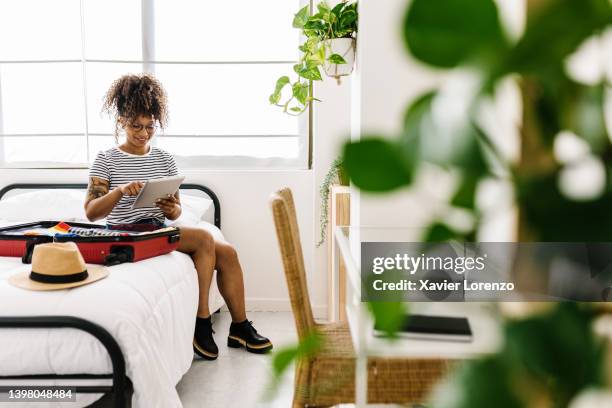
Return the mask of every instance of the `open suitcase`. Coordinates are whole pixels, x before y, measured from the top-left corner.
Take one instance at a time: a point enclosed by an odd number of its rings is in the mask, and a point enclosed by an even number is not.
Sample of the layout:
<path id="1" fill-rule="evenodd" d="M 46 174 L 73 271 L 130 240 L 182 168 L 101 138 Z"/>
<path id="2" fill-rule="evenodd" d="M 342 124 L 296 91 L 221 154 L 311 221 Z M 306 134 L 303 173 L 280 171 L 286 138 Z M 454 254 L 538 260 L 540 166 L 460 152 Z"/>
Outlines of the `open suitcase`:
<path id="1" fill-rule="evenodd" d="M 109 231 L 103 225 L 80 223 L 69 223 L 72 233 L 59 233 L 55 235 L 27 235 L 36 230 L 49 230 L 63 223 L 56 221 L 42 221 L 0 228 L 0 256 L 21 257 L 23 263 L 31 263 L 32 252 L 35 245 L 50 242 L 63 242 L 72 241 L 76 243 L 86 263 L 114 265 L 126 262 L 135 262 L 171 252 L 177 248 L 180 240 L 180 230 L 175 227 L 169 227 L 150 232 L 140 233 L 125 231 Z"/>

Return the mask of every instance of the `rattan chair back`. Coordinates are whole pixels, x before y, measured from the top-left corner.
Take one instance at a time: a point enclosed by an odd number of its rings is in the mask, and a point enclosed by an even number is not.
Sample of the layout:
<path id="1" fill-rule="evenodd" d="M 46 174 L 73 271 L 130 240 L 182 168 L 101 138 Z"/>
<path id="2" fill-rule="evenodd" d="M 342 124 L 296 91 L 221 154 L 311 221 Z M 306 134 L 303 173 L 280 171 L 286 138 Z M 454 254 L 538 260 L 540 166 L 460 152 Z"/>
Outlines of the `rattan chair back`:
<path id="1" fill-rule="evenodd" d="M 305 268 L 294 201 L 290 188 L 284 188 L 273 194 L 271 198 L 271 206 L 286 279 L 292 308 L 294 314 L 298 337 L 302 340 L 315 329 L 315 325 L 307 285 Z"/>

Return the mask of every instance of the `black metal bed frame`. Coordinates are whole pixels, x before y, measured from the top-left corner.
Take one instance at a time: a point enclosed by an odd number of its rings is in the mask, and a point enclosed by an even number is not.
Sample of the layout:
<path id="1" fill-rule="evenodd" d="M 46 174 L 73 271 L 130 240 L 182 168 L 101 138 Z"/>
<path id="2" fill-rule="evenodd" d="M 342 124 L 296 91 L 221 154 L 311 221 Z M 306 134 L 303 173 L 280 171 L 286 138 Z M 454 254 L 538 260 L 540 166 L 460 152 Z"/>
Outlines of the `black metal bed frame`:
<path id="1" fill-rule="evenodd" d="M 17 184 L 12 184 L 0 189 L 0 201 L 10 190 L 29 189 L 87 189 L 88 185 L 86 184 L 72 183 L 56 183 L 52 184 L 36 183 L 15 183 Z M 219 229 L 221 225 L 221 211 L 220 202 L 217 195 L 208 187 L 198 184 L 182 184 L 179 189 L 186 190 L 198 190 L 203 192 L 209 196 L 213 202 L 214 206 L 214 226 L 215 224 Z"/>
<path id="2" fill-rule="evenodd" d="M 107 351 L 112 363 L 112 373 L 99 375 L 91 374 L 43 374 L 0 376 L 0 380 L 54 380 L 87 379 L 91 380 L 104 379 L 112 379 L 112 385 L 62 385 L 63 387 L 75 389 L 77 393 L 104 393 L 104 396 L 92 405 L 97 406 L 103 406 L 107 403 L 114 407 L 131 407 L 131 399 L 133 392 L 133 384 L 127 376 L 125 359 L 118 343 L 106 329 L 90 321 L 72 316 L 6 316 L 0 318 L 0 328 L 26 328 L 30 329 L 43 328 L 71 328 L 80 330 L 90 334 L 100 341 Z M 8 185 L 0 190 L 0 201 L 9 190 L 21 189 L 87 189 L 87 184 L 67 184 L 20 183 Z M 212 199 L 214 206 L 214 224 L 220 228 L 221 222 L 220 203 L 216 194 L 210 188 L 197 184 L 182 184 L 181 189 L 192 189 L 199 190 L 205 193 Z M 10 386 L 2 384 L 0 389 L 14 388 L 19 389 L 20 385 Z"/>

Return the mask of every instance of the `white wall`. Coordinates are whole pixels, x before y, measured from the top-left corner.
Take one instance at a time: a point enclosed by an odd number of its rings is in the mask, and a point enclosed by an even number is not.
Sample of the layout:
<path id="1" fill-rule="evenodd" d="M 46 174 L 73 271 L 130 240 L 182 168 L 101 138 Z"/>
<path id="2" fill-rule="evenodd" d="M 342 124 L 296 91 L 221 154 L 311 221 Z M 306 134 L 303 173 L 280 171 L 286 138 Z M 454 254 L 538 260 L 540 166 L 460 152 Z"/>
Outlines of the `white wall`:
<path id="1" fill-rule="evenodd" d="M 417 63 L 408 56 L 401 37 L 402 22 L 408 2 L 401 0 L 360 0 L 359 7 L 358 72 L 355 78 L 354 88 L 358 89 L 353 96 L 353 113 L 359 117 L 353 118 L 352 133 L 354 140 L 365 134 L 386 135 L 393 138 L 400 132 L 404 112 L 411 99 L 434 87 L 442 81 L 442 76 Z M 409 192 L 405 189 L 382 196 L 360 193 L 359 224 L 365 226 L 396 226 L 413 227 L 421 225 L 437 209 L 421 205 L 428 194 L 445 194 L 450 187 L 447 180 L 433 180 L 436 184 L 434 191 L 424 192 L 420 188 Z M 429 178 L 418 183 L 425 189 L 432 184 Z"/>
<path id="2" fill-rule="evenodd" d="M 319 242 L 320 230 L 321 201 L 319 189 L 332 163 L 340 154 L 344 142 L 350 139 L 350 101 L 351 82 L 350 78 L 344 78 L 339 86 L 334 79 L 325 78 L 324 82 L 315 84 L 315 96 L 323 101 L 316 104 L 314 110 L 313 176 L 314 180 L 314 214 L 313 229 L 314 242 Z M 328 289 L 328 263 L 327 256 L 329 235 L 324 243 L 318 248 L 314 247 L 314 267 L 309 277 L 311 301 L 315 304 L 327 304 Z"/>
<path id="3" fill-rule="evenodd" d="M 351 101 L 351 91 L 352 77 L 344 77 L 339 85 L 334 78 L 327 78 L 323 73 L 324 81 L 314 83 L 314 95 L 323 102 L 314 103 L 314 113 L 313 128 L 314 132 L 313 149 L 314 207 L 313 229 L 314 243 L 319 242 L 320 232 L 319 226 L 321 201 L 319 189 L 333 161 L 340 155 L 343 144 L 350 139 Z M 318 249 L 313 246 L 314 251 L 313 268 L 309 275 L 310 293 L 312 304 L 327 304 L 328 294 L 328 267 L 327 253 L 328 249 L 327 244 L 330 236 Z M 341 1 L 340 0 L 327 1 L 332 7 Z"/>

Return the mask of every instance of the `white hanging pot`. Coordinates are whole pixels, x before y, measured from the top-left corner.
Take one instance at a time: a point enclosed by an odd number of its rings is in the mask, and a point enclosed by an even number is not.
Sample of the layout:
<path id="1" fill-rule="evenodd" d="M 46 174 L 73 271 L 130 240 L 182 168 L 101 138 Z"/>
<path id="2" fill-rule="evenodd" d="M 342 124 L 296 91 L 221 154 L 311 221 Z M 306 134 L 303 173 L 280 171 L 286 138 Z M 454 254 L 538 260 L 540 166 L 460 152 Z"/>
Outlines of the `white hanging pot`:
<path id="1" fill-rule="evenodd" d="M 353 70 L 355 59 L 355 51 L 356 47 L 354 38 L 339 38 L 335 39 L 326 40 L 326 61 L 324 65 L 324 70 L 327 75 L 331 77 L 335 77 L 339 82 L 339 77 L 351 74 Z M 329 55 L 338 54 L 346 61 L 346 64 L 339 64 L 328 62 Z"/>

